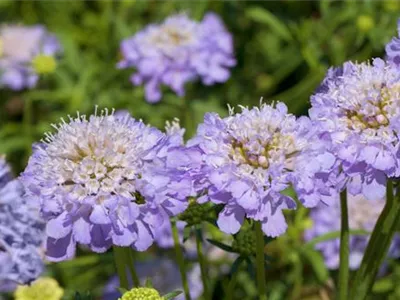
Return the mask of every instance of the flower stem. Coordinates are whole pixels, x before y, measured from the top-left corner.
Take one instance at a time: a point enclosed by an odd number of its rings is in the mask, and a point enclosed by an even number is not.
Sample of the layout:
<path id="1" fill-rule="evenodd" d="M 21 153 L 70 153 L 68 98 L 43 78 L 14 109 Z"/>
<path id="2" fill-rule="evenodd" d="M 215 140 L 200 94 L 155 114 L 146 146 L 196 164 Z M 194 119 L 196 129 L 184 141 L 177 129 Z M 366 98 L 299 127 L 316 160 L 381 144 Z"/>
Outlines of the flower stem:
<path id="1" fill-rule="evenodd" d="M 113 253 L 116 267 L 121 287 L 127 290 L 129 290 L 129 284 L 125 266 L 125 257 L 124 248 L 115 246 L 113 246 Z"/>
<path id="2" fill-rule="evenodd" d="M 26 149 L 27 153 L 26 154 L 28 158 L 31 152 L 33 137 L 33 130 L 32 132 L 33 126 L 33 119 L 32 121 L 33 115 L 33 106 L 32 99 L 29 97 L 24 97 L 24 105 L 23 118 L 23 122 L 25 137 L 26 142 L 27 140 L 27 145 Z"/>
<path id="3" fill-rule="evenodd" d="M 340 244 L 340 254 L 339 277 L 339 300 L 347 300 L 348 298 L 349 271 L 349 228 L 348 213 L 347 196 L 347 192 L 345 188 L 340 194 L 341 216 L 341 221 Z"/>
<path id="4" fill-rule="evenodd" d="M 171 220 L 171 225 L 174 243 L 175 250 L 176 254 L 176 258 L 179 266 L 181 277 L 183 287 L 186 300 L 191 300 L 188 284 L 187 277 L 186 278 L 185 264 L 183 254 L 179 240 L 178 230 L 176 224 L 175 220 Z"/>
<path id="5" fill-rule="evenodd" d="M 363 300 L 369 295 L 382 262 L 385 258 L 395 233 L 398 228 L 400 221 L 400 193 L 397 188 L 396 197 L 393 196 L 393 182 L 388 179 L 386 191 L 386 204 L 376 223 L 365 252 L 361 265 L 356 274 L 353 284 L 351 295 L 349 299 Z"/>
<path id="6" fill-rule="evenodd" d="M 266 292 L 266 282 L 264 266 L 264 236 L 261 224 L 258 220 L 255 224 L 256 247 L 256 258 L 257 280 L 257 285 L 258 289 L 259 297 L 260 300 L 265 300 L 267 299 Z"/>
<path id="7" fill-rule="evenodd" d="M 140 285 L 140 282 L 136 272 L 134 264 L 134 260 L 133 249 L 129 247 L 128 247 L 124 249 L 126 253 L 126 255 L 128 262 L 128 268 L 131 274 L 132 281 L 134 286 L 137 287 L 141 286 Z"/>
<path id="8" fill-rule="evenodd" d="M 199 264 L 200 264 L 201 274 L 202 279 L 203 283 L 204 297 L 206 300 L 211 298 L 209 294 L 208 284 L 207 271 L 207 262 L 203 254 L 202 247 L 202 241 L 201 228 L 199 224 L 197 227 L 196 225 L 196 246 Z"/>

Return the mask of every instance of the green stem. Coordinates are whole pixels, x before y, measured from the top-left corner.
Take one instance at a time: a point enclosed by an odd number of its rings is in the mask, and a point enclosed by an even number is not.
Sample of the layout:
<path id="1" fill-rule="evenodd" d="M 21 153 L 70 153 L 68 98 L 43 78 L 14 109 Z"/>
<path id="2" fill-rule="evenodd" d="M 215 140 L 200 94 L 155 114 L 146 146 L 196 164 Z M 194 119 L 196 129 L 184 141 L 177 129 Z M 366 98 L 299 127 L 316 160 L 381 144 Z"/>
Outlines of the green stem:
<path id="1" fill-rule="evenodd" d="M 184 291 L 185 297 L 186 300 L 191 300 L 188 284 L 187 277 L 186 278 L 185 264 L 183 254 L 179 240 L 179 236 L 178 231 L 175 220 L 171 220 L 171 225 L 175 249 L 177 262 L 180 270 L 181 278 Z"/>
<path id="2" fill-rule="evenodd" d="M 196 225 L 196 246 L 199 264 L 200 264 L 201 274 L 202 279 L 203 283 L 204 297 L 206 300 L 211 298 L 209 294 L 208 284 L 207 271 L 207 262 L 205 258 L 204 257 L 202 249 L 202 241 L 201 228 L 199 224 L 197 227 Z"/>
<path id="3" fill-rule="evenodd" d="M 361 300 L 366 299 L 370 292 L 374 283 L 375 278 L 391 244 L 393 237 L 400 223 L 400 192 L 397 191 L 395 199 L 393 195 L 393 182 L 388 179 L 386 191 L 386 204 L 376 223 L 365 252 L 361 265 L 356 274 L 352 287 L 352 292 L 349 299 Z"/>
<path id="4" fill-rule="evenodd" d="M 132 281 L 134 286 L 137 287 L 141 286 L 140 285 L 140 282 L 135 269 L 134 264 L 134 260 L 133 249 L 129 247 L 125 249 L 126 253 L 126 256 L 128 260 L 128 268 L 131 274 Z"/>
<path id="5" fill-rule="evenodd" d="M 125 255 L 124 248 L 115 246 L 113 246 L 113 253 L 116 267 L 120 282 L 120 286 L 125 289 L 129 291 L 129 284 L 126 269 Z"/>
<path id="6" fill-rule="evenodd" d="M 264 266 L 264 246 L 265 248 L 264 240 L 264 236 L 261 224 L 258 220 L 255 224 L 256 247 L 256 258 L 257 280 L 257 285 L 258 289 L 259 297 L 260 300 L 265 300 L 267 299 L 266 292 L 266 282 Z"/>
<path id="7" fill-rule="evenodd" d="M 340 194 L 341 218 L 340 248 L 340 254 L 339 277 L 339 300 L 347 300 L 348 298 L 349 269 L 349 227 L 348 214 L 347 195 L 347 191 L 345 188 Z"/>
<path id="8" fill-rule="evenodd" d="M 231 300 L 235 298 L 233 298 L 234 292 L 234 291 L 236 283 L 236 273 L 232 274 L 232 275 L 228 285 L 226 292 L 226 298 L 224 299 Z"/>
<path id="9" fill-rule="evenodd" d="M 23 122 L 25 135 L 25 139 L 27 143 L 26 154 L 28 158 L 30 156 L 33 139 L 33 131 L 32 133 L 33 124 L 32 99 L 29 98 L 31 97 L 24 97 L 24 103 Z"/>

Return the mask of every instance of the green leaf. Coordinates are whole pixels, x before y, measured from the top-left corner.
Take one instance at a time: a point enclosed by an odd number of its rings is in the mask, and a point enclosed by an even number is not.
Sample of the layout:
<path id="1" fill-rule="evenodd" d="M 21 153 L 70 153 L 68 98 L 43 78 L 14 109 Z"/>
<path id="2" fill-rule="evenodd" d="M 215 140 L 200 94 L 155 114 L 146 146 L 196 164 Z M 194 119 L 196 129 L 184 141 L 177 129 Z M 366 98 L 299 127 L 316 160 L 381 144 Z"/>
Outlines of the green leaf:
<path id="1" fill-rule="evenodd" d="M 241 256 L 239 256 L 234 262 L 232 265 L 231 269 L 230 270 L 230 274 L 231 276 L 237 272 L 240 266 L 245 260 L 245 258 Z"/>
<path id="2" fill-rule="evenodd" d="M 317 237 L 311 240 L 303 245 L 302 248 L 312 248 L 317 244 L 322 242 L 327 241 L 341 237 L 340 236 L 340 231 L 333 231 L 335 232 L 330 232 L 323 235 Z M 363 230 L 350 230 L 350 235 L 368 235 L 371 233 L 370 232 Z"/>
<path id="3" fill-rule="evenodd" d="M 223 250 L 228 252 L 235 253 L 235 251 L 229 246 L 217 241 L 209 239 L 207 239 L 208 242 L 217 247 Z"/>
<path id="4" fill-rule="evenodd" d="M 305 248 L 301 250 L 301 254 L 309 261 L 316 276 L 318 280 L 322 283 L 326 282 L 326 281 L 329 277 L 329 272 L 325 265 L 325 263 L 321 253 L 313 249 L 309 248 Z"/>
<path id="5" fill-rule="evenodd" d="M 150 278 L 147 278 L 145 284 L 146 287 L 151 288 L 153 287 L 152 282 Z"/>
<path id="6" fill-rule="evenodd" d="M 163 298 L 165 298 L 167 300 L 172 299 L 176 297 L 182 293 L 182 291 L 175 291 L 171 292 L 163 296 Z"/>
<path id="7" fill-rule="evenodd" d="M 185 226 L 183 233 L 183 242 L 187 242 L 185 241 L 188 240 L 191 236 L 192 232 L 191 228 L 192 230 L 191 226 L 187 226 L 189 225 Z"/>
<path id="8" fill-rule="evenodd" d="M 128 292 L 128 290 L 122 287 L 118 287 L 117 289 L 122 295 L 127 292 Z"/>
<path id="9" fill-rule="evenodd" d="M 395 283 L 393 282 L 393 278 L 389 277 L 386 277 L 375 282 L 373 286 L 373 292 L 376 293 L 386 293 L 390 291 L 392 291 L 395 286 Z"/>
<path id="10" fill-rule="evenodd" d="M 292 38 L 291 34 L 289 30 L 286 25 L 270 12 L 267 10 L 260 7 L 252 7 L 248 9 L 247 8 L 246 14 L 249 18 L 255 21 L 268 25 L 270 28 L 272 30 L 278 35 L 282 38 L 287 41 L 290 41 Z"/>

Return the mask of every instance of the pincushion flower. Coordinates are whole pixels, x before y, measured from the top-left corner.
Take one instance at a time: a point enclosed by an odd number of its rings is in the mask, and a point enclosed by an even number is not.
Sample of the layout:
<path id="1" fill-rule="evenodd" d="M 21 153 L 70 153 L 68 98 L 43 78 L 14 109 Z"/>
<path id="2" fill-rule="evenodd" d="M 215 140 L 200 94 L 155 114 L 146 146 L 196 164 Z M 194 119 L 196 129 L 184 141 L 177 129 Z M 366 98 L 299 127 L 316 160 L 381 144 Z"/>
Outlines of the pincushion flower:
<path id="1" fill-rule="evenodd" d="M 56 37 L 48 32 L 45 27 L 40 25 L 35 26 L 3 25 L 0 29 L 0 86 L 4 86 L 14 90 L 20 90 L 26 88 L 31 88 L 36 85 L 40 74 L 48 73 L 54 70 L 56 62 L 55 57 L 61 50 L 60 45 Z"/>
<path id="2" fill-rule="evenodd" d="M 367 199 L 361 195 L 353 196 L 348 194 L 349 226 L 351 230 L 363 230 L 371 233 L 375 224 L 385 204 L 385 198 L 371 200 Z M 329 208 L 322 204 L 311 210 L 310 217 L 313 222 L 313 226 L 305 232 L 305 239 L 310 240 L 316 237 L 321 236 L 330 232 L 340 231 L 341 212 L 339 199 Z M 369 235 L 351 235 L 349 245 L 349 267 L 354 270 L 359 267 L 369 240 Z M 315 247 L 322 252 L 326 265 L 330 269 L 339 269 L 340 245 L 339 237 L 336 239 L 330 240 L 318 243 Z M 399 241 L 399 237 L 396 235 L 388 253 L 388 257 L 398 257 L 400 254 Z"/>
<path id="3" fill-rule="evenodd" d="M 168 218 L 181 212 L 186 208 L 185 184 L 190 182 L 177 179 L 164 166 L 170 150 L 180 146 L 181 137 L 174 133 L 165 134 L 160 131 L 132 118 L 126 114 L 115 116 L 106 110 L 99 115 L 95 114 L 88 118 L 81 116 L 54 126 L 58 131 L 54 134 L 47 134 L 44 142 L 35 148 L 21 179 L 25 186 L 27 199 L 37 199 L 40 203 L 41 212 L 47 223 L 46 232 L 47 236 L 46 247 L 48 260 L 58 261 L 70 258 L 74 255 L 76 243 L 86 245 L 94 252 L 105 252 L 111 245 L 124 246 L 131 246 L 140 251 L 146 250 L 153 242 L 155 229 L 159 227 L 165 222 L 169 222 Z"/>
<path id="4" fill-rule="evenodd" d="M 42 272 L 44 267 L 41 252 L 41 248 L 44 238 L 44 226 L 35 207 L 23 199 L 23 188 L 19 181 L 11 179 L 10 169 L 6 163 L 3 157 L 0 157 L 0 291 L 10 291 L 14 289 L 17 284 L 25 284 L 37 278 Z"/>
<path id="5" fill-rule="evenodd" d="M 394 37 L 385 47 L 387 59 L 388 61 L 393 63 L 398 66 L 400 66 L 400 37 Z M 397 25 L 398 29 L 398 33 L 400 34 L 400 20 L 399 18 Z"/>
<path id="6" fill-rule="evenodd" d="M 395 66 L 380 59 L 374 59 L 372 64 L 366 63 L 356 64 L 348 62 L 336 70 L 329 72 L 320 89 L 311 98 L 312 107 L 309 112 L 311 119 L 315 121 L 320 130 L 320 137 L 327 147 L 339 160 L 343 176 L 342 186 L 346 184 L 352 194 L 362 193 L 369 199 L 375 199 L 384 197 L 387 177 L 396 177 L 400 175 L 399 160 L 399 135 L 400 74 Z"/>
<path id="7" fill-rule="evenodd" d="M 315 131 L 309 119 L 305 117 L 299 118 L 287 113 L 287 107 L 282 103 L 277 103 L 276 107 L 263 104 L 260 108 L 255 107 L 250 109 L 243 107 L 241 112 L 234 114 L 233 110 L 228 118 L 222 118 L 212 112 L 205 116 L 204 123 L 199 126 L 197 136 L 188 142 L 188 148 L 198 149 L 198 155 L 203 161 L 203 178 L 208 178 L 208 185 L 201 181 L 201 188 L 198 192 L 217 204 L 223 204 L 224 208 L 219 215 L 217 223 L 221 230 L 227 233 L 234 234 L 239 231 L 244 218 L 261 221 L 263 230 L 266 235 L 275 237 L 285 232 L 287 227 L 282 210 L 295 208 L 295 201 L 290 197 L 281 193 L 292 185 L 300 201 L 305 205 L 311 207 L 316 205 L 320 201 L 330 201 L 329 196 L 337 193 L 331 181 L 330 170 L 335 166 L 335 157 L 325 150 L 322 144 L 315 140 Z"/>
<path id="8" fill-rule="evenodd" d="M 208 13 L 201 22 L 192 21 L 184 14 L 180 14 L 169 17 L 163 23 L 149 25 L 132 37 L 125 39 L 121 44 L 121 51 L 123 58 L 118 64 L 119 68 L 135 67 L 136 71 L 131 78 L 131 82 L 135 85 L 144 85 L 146 100 L 150 102 L 158 102 L 161 98 L 161 84 L 169 87 L 179 96 L 184 96 L 184 85 L 198 78 L 206 85 L 210 85 L 227 81 L 230 75 L 229 69 L 236 64 L 233 54 L 233 45 L 231 33 L 227 32 L 220 18 L 215 13 Z"/>

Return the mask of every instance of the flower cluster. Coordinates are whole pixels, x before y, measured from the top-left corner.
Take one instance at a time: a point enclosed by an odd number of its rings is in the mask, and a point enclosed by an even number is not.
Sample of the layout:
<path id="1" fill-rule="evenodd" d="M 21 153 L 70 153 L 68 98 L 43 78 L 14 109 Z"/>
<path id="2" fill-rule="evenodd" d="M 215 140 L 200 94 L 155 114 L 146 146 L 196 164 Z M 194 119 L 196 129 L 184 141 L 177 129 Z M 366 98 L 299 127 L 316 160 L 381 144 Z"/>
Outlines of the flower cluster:
<path id="1" fill-rule="evenodd" d="M 64 290 L 60 287 L 57 281 L 51 278 L 47 277 L 43 277 L 36 280 L 29 286 L 18 286 L 14 294 L 16 300 L 61 300 L 64 294 Z"/>
<path id="2" fill-rule="evenodd" d="M 22 196 L 23 192 L 22 186 L 18 180 L 12 180 L 9 167 L 5 162 L 4 158 L 0 157 L 0 291 L 5 291 L 13 290 L 17 284 L 23 284 L 31 281 L 37 278 L 43 270 L 43 263 L 40 249 L 43 242 L 44 223 L 39 219 L 38 211 L 29 202 L 24 200 Z"/>
<path id="3" fill-rule="evenodd" d="M 399 154 L 399 137 L 400 129 L 399 125 L 400 95 L 400 75 L 396 67 L 379 59 L 374 59 L 372 64 L 366 63 L 357 64 L 348 62 L 336 70 L 331 70 L 321 86 L 311 98 L 312 107 L 309 113 L 311 118 L 319 127 L 321 140 L 325 143 L 327 148 L 340 160 L 344 177 L 341 183 L 348 184 L 349 191 L 353 194 L 363 193 L 367 198 L 372 200 L 384 197 L 387 177 L 396 177 L 400 175 Z"/>
<path id="4" fill-rule="evenodd" d="M 113 115 L 104 110 L 100 115 L 94 114 L 88 119 L 83 115 L 54 126 L 58 131 L 54 134 L 48 134 L 44 142 L 36 146 L 21 179 L 26 188 L 26 198 L 40 201 L 41 212 L 47 223 L 46 232 L 47 236 L 46 253 L 49 260 L 58 261 L 70 258 L 74 255 L 76 243 L 86 245 L 96 252 L 105 252 L 111 245 L 131 246 L 140 251 L 144 251 L 153 243 L 155 232 L 164 222 L 169 222 L 169 217 L 182 212 L 187 206 L 186 198 L 190 188 L 190 182 L 168 171 L 166 163 L 174 155 L 173 150 L 180 147 L 182 140 L 182 131 L 175 125 L 169 127 L 167 135 L 157 129 L 147 126 L 143 122 L 135 120 L 126 114 Z"/>
<path id="5" fill-rule="evenodd" d="M 254 220 L 261 221 L 263 230 L 266 235 L 275 237 L 285 232 L 287 226 L 281 209 L 295 209 L 295 200 L 281 193 L 292 185 L 300 201 L 306 206 L 310 207 L 314 206 L 320 201 L 329 201 L 332 195 L 337 195 L 334 182 L 329 173 L 335 165 L 335 157 L 326 150 L 323 145 L 318 142 L 313 125 L 309 119 L 305 117 L 299 118 L 287 113 L 287 107 L 282 103 L 277 103 L 276 107 L 263 104 L 260 108 L 250 109 L 243 107 L 242 112 L 235 114 L 232 109 L 230 116 L 226 118 L 221 118 L 216 114 L 210 113 L 205 116 L 204 123 L 200 125 L 196 136 L 188 142 L 188 148 L 197 152 L 198 160 L 202 161 L 201 171 L 193 173 L 202 175 L 203 181 L 198 181 L 200 185 L 199 192 L 216 204 L 223 204 L 224 208 L 219 215 L 217 223 L 222 231 L 233 234 L 238 232 L 245 217 Z"/>
<path id="6" fill-rule="evenodd" d="M 48 73 L 53 71 L 55 67 L 55 55 L 61 51 L 61 47 L 56 37 L 48 32 L 45 27 L 39 25 L 30 27 L 15 25 L 5 25 L 0 28 L 0 86 L 5 86 L 13 90 L 20 90 L 26 88 L 31 88 L 35 86 L 38 80 L 40 74 Z"/>
<path id="7" fill-rule="evenodd" d="M 367 199 L 361 195 L 353 196 L 349 195 L 348 200 L 348 204 L 349 226 L 351 230 L 363 230 L 371 232 L 384 206 L 386 200 L 384 198 L 372 200 Z M 305 232 L 305 239 L 309 240 L 327 233 L 340 230 L 340 223 L 341 217 L 340 202 L 336 201 L 331 207 L 327 208 L 322 204 L 311 210 L 310 215 L 313 222 L 313 226 Z M 350 237 L 349 256 L 349 265 L 351 269 L 357 269 L 360 265 L 363 256 L 369 239 L 369 235 L 353 235 Z M 339 238 L 323 242 L 316 244 L 316 249 L 320 250 L 324 257 L 326 265 L 329 269 L 338 269 L 339 265 L 340 249 L 340 243 Z M 396 236 L 388 252 L 388 257 L 398 257 L 400 254 L 400 238 Z"/>
<path id="8" fill-rule="evenodd" d="M 230 75 L 229 68 L 235 65 L 235 60 L 233 56 L 233 49 L 232 36 L 226 31 L 222 22 L 216 14 L 208 13 L 201 22 L 190 20 L 185 14 L 181 14 L 169 17 L 162 24 L 150 25 L 135 35 L 123 41 L 121 45 L 123 60 L 118 64 L 119 68 L 135 67 L 137 71 L 131 78 L 131 82 L 135 85 L 145 85 L 145 94 L 148 102 L 158 102 L 161 98 L 160 84 L 170 87 L 178 96 L 184 96 L 184 84 L 200 77 L 204 84 L 209 85 L 226 81 Z"/>

